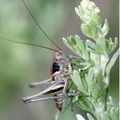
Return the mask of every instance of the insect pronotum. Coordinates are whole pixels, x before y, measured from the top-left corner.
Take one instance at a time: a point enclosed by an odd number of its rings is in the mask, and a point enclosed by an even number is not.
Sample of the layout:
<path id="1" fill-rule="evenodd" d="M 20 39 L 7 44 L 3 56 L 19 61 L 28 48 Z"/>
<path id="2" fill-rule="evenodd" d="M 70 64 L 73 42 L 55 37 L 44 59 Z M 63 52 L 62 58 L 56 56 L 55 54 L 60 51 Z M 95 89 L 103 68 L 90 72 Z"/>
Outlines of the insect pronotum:
<path id="1" fill-rule="evenodd" d="M 48 39 L 57 49 L 52 48 L 45 46 L 35 44 L 31 43 L 17 41 L 6 38 L 1 36 L 0 39 L 5 40 L 7 41 L 16 43 L 29 45 L 43 48 L 54 51 L 54 53 L 50 70 L 50 74 L 51 78 L 48 79 L 43 81 L 31 83 L 30 86 L 31 87 L 36 87 L 42 84 L 50 83 L 49 84 L 51 85 L 48 88 L 36 94 L 31 96 L 23 97 L 23 99 L 22 99 L 25 103 L 29 103 L 38 101 L 47 100 L 55 100 L 56 106 L 59 111 L 61 111 L 64 107 L 65 102 L 68 96 L 69 97 L 73 97 L 77 94 L 70 94 L 65 91 L 67 91 L 69 82 L 70 76 L 72 73 L 72 72 L 68 70 L 69 63 L 70 65 L 73 58 L 74 60 L 74 57 L 69 56 L 65 56 L 63 53 L 62 49 L 49 37 L 40 25 L 31 12 L 26 4 L 24 0 L 21 0 L 21 1 L 32 18 L 36 24 L 37 26 L 43 33 Z M 45 97 L 42 96 L 45 95 Z"/>

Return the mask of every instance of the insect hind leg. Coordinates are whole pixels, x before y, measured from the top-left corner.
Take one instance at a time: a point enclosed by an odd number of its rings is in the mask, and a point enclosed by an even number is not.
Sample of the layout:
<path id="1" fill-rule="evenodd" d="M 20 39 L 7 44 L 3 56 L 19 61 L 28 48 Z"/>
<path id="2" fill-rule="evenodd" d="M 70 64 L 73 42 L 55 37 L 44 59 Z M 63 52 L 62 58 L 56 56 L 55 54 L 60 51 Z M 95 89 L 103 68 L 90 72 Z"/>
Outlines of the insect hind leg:
<path id="1" fill-rule="evenodd" d="M 24 101 L 22 102 L 29 103 L 40 101 L 47 100 L 52 100 L 61 99 L 61 98 L 65 99 L 66 96 L 62 95 L 64 96 L 52 96 L 44 97 L 38 98 L 40 97 L 36 97 L 33 99 L 29 99 L 25 98 L 21 99 Z"/>

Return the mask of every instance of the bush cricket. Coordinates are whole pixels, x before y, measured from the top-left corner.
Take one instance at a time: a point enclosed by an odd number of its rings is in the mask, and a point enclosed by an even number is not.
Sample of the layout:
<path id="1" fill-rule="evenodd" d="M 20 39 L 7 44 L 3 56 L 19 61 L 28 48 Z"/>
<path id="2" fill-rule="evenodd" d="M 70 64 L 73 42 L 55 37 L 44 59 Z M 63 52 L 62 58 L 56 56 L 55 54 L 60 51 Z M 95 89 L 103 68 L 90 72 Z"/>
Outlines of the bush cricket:
<path id="1" fill-rule="evenodd" d="M 38 93 L 31 96 L 25 97 L 24 96 L 22 100 L 26 103 L 29 103 L 38 101 L 47 100 L 54 100 L 56 104 L 57 109 L 60 111 L 64 109 L 64 105 L 68 97 L 72 98 L 78 94 L 76 93 L 69 93 L 69 87 L 70 76 L 72 73 L 73 72 L 68 69 L 69 67 L 69 65 L 71 65 L 73 60 L 77 58 L 78 57 L 70 56 L 66 56 L 63 52 L 61 48 L 49 37 L 40 25 L 31 12 L 28 7 L 24 0 L 21 0 L 21 1 L 30 15 L 31 17 L 34 21 L 39 29 L 57 49 L 52 48 L 45 46 L 34 44 L 35 43 L 20 42 L 3 37 L 0 37 L 0 39 L 16 43 L 20 44 L 24 44 L 38 47 L 43 48 L 54 51 L 53 58 L 52 57 L 52 62 L 50 70 L 50 76 L 52 76 L 48 79 L 43 81 L 31 83 L 30 86 L 31 87 L 33 88 L 38 86 L 42 84 L 48 84 L 49 82 L 49 87 L 42 91 Z M 45 97 L 42 96 L 46 95 L 45 96 Z"/>

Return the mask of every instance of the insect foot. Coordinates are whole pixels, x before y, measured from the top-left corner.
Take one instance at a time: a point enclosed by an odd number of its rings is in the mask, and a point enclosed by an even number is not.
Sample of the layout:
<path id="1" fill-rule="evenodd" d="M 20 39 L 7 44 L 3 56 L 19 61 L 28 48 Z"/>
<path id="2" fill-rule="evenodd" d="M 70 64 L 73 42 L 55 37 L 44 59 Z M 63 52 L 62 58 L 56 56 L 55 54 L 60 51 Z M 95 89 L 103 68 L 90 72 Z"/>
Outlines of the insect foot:
<path id="1" fill-rule="evenodd" d="M 31 103 L 31 102 L 27 97 L 23 97 L 22 100 L 24 103 Z"/>

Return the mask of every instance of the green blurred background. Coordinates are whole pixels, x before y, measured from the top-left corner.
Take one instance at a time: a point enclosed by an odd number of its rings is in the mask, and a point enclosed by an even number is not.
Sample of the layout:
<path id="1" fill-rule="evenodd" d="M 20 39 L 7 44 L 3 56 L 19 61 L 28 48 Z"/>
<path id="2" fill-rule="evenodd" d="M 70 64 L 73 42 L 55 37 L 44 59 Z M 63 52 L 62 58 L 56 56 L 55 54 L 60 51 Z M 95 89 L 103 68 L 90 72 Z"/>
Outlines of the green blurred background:
<path id="1" fill-rule="evenodd" d="M 25 45 L 18 44 L 12 43 L 2 40 L 0 40 L 0 120 L 54 120 L 54 114 L 56 113 L 56 109 L 53 101 L 47 101 L 39 102 L 31 104 L 24 104 L 21 100 L 23 96 L 27 96 L 42 90 L 47 86 L 42 86 L 38 89 L 33 90 L 29 88 L 28 84 L 35 81 L 43 80 L 49 78 L 49 70 L 51 62 L 53 52 L 47 50 Z M 54 39 L 55 42 L 61 46 L 65 53 L 71 53 L 65 46 L 62 41 L 62 37 L 78 34 L 84 38 L 81 34 L 80 27 L 81 22 L 76 14 L 75 15 L 74 8 L 79 4 L 81 0 L 26 0 L 27 4 L 35 17 L 39 22 L 49 36 Z M 43 34 L 38 28 L 28 13 L 23 5 L 20 0 L 0 0 L 0 36 L 6 37 L 18 41 L 32 42 L 50 47 L 54 47 L 47 39 Z M 114 37 L 118 37 L 118 5 L 118 0 L 112 1 L 114 0 L 96 0 L 98 1 L 93 0 L 96 4 L 101 10 L 101 15 L 103 19 L 108 18 L 110 25 L 110 31 L 108 36 Z M 115 105 L 118 106 L 118 89 L 119 83 L 118 76 L 119 72 L 118 65 L 118 60 L 111 72 L 110 94 L 112 95 Z M 66 114 L 63 114 L 62 120 L 75 120 L 75 114 L 81 112 L 78 108 L 73 112 L 68 110 Z"/>

